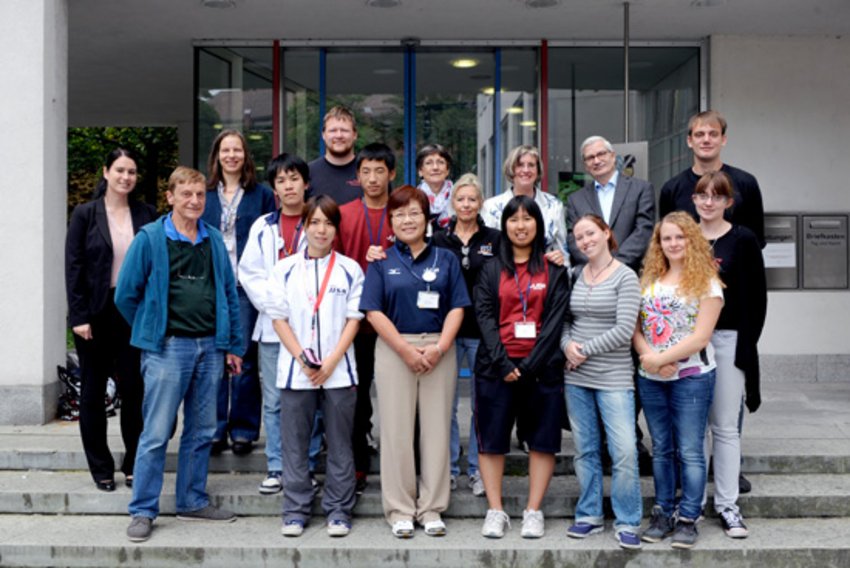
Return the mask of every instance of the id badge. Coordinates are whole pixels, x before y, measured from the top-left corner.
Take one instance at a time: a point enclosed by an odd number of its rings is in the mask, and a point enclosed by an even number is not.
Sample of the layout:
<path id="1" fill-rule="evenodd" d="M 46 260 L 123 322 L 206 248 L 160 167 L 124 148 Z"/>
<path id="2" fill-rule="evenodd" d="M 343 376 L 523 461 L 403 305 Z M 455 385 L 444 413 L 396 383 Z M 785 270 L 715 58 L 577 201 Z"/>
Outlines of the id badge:
<path id="1" fill-rule="evenodd" d="M 418 291 L 417 307 L 421 309 L 439 309 L 439 293 L 434 291 Z"/>
<path id="2" fill-rule="evenodd" d="M 514 327 L 514 334 L 517 339 L 536 339 L 536 326 L 534 321 L 525 321 L 523 322 L 515 322 Z"/>

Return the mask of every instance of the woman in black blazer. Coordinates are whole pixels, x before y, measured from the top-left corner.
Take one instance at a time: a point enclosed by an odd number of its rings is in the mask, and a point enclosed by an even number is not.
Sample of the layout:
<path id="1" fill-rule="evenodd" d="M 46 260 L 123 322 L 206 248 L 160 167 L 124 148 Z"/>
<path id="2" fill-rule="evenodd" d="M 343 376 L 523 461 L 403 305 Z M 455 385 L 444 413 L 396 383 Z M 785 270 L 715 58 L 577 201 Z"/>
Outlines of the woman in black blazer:
<path id="1" fill-rule="evenodd" d="M 129 198 L 137 182 L 136 160 L 128 150 L 117 148 L 108 155 L 92 201 L 76 207 L 71 217 L 66 240 L 65 270 L 69 317 L 79 358 L 82 377 L 80 408 L 80 430 L 89 468 L 98 489 L 109 492 L 115 489 L 114 474 L 115 464 L 107 442 L 107 419 L 105 409 L 106 380 L 111 376 L 115 380 L 121 399 L 121 428 L 126 451 L 121 468 L 128 486 L 132 486 L 133 468 L 138 441 L 142 428 L 142 399 L 144 390 L 141 376 L 139 351 L 130 346 L 130 327 L 117 310 L 113 302 L 115 284 L 123 258 L 134 236 L 143 225 L 154 220 L 157 215 L 153 207 Z"/>

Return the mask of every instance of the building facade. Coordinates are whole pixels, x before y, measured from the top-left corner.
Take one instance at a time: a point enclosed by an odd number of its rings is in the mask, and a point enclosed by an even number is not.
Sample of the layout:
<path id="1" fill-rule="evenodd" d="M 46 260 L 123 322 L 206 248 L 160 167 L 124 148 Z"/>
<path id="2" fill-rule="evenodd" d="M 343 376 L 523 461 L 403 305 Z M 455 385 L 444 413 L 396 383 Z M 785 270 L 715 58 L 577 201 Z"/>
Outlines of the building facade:
<path id="1" fill-rule="evenodd" d="M 638 143 L 647 178 L 658 187 L 691 162 L 685 139 L 688 116 L 706 108 L 720 109 L 730 123 L 724 161 L 748 170 L 760 180 L 770 229 L 776 228 L 772 262 L 790 276 L 770 292 L 768 321 L 761 344 L 765 380 L 841 380 L 850 375 L 850 339 L 845 331 L 850 314 L 847 280 L 847 220 L 850 198 L 842 183 L 850 154 L 842 139 L 850 127 L 850 4 L 841 0 L 757 0 L 742 6 L 723 0 L 636 0 L 626 3 L 585 0 L 289 0 L 201 0 L 175 3 L 167 0 L 8 0 L 0 3 L 0 41 L 5 60 L 0 97 L 3 130 L 0 181 L 8 214 L 0 229 L 2 279 L 0 283 L 0 353 L 7 364 L 0 376 L 0 423 L 41 423 L 55 415 L 56 368 L 65 358 L 65 310 L 62 254 L 65 230 L 66 130 L 68 126 L 177 126 L 182 163 L 203 166 L 211 139 L 223 127 L 244 130 L 258 165 L 282 149 L 310 159 L 322 152 L 319 130 L 323 110 L 339 102 L 355 108 L 362 142 L 385 140 L 399 154 L 398 182 L 413 182 L 415 149 L 428 141 L 447 144 L 458 162 L 452 176 L 472 170 L 480 175 L 489 194 L 506 189 L 500 166 L 508 150 L 520 143 L 538 144 L 545 160 L 545 189 L 557 193 L 583 181 L 577 146 L 587 135 L 600 134 L 617 143 Z M 784 238 L 782 221 L 794 221 Z"/>

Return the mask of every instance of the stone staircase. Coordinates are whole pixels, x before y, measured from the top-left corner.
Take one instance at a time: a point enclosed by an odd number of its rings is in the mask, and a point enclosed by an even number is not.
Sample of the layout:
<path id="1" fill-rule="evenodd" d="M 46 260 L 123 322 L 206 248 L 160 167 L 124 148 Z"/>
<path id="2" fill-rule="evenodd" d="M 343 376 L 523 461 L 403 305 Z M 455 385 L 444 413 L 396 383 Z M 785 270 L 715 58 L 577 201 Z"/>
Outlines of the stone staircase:
<path id="1" fill-rule="evenodd" d="M 691 551 L 674 551 L 666 542 L 629 552 L 618 549 L 610 530 L 582 541 L 565 538 L 565 529 L 574 512 L 578 489 L 572 470 L 573 440 L 567 435 L 544 506 L 547 532 L 543 539 L 530 541 L 519 538 L 519 521 L 527 488 L 526 457 L 519 452 L 509 455 L 504 501 L 515 524 L 502 541 L 483 539 L 479 532 L 487 500 L 470 495 L 463 476 L 444 517 L 450 533 L 444 538 L 429 538 L 419 530 L 411 541 L 393 539 L 382 515 L 377 473 L 356 507 L 353 534 L 342 540 L 326 536 L 317 502 L 314 521 L 300 539 L 286 539 L 279 534 L 280 496 L 261 496 L 256 489 L 263 476 L 265 463 L 261 450 L 240 458 L 227 452 L 211 460 L 208 488 L 216 504 L 237 512 L 241 517 L 235 524 L 217 525 L 178 522 L 174 517 L 174 469 L 176 442 L 169 448 L 168 471 L 162 499 L 162 512 L 150 541 L 137 545 L 125 539 L 130 490 L 122 486 L 123 476 L 115 476 L 120 488 L 114 493 L 98 492 L 88 474 L 76 424 L 55 422 L 44 426 L 0 426 L 0 566 L 296 566 L 300 567 L 355 566 L 681 566 L 850 566 L 850 383 L 765 384 L 763 409 L 746 419 L 744 468 L 754 490 L 739 501 L 752 535 L 746 540 L 731 540 L 723 534 L 718 521 L 711 513 L 701 525 L 700 541 Z M 653 490 L 650 476 L 642 478 L 645 511 L 651 507 Z M 110 420 L 111 448 L 121 451 L 116 419 Z M 468 418 L 468 406 L 463 400 L 461 414 Z"/>

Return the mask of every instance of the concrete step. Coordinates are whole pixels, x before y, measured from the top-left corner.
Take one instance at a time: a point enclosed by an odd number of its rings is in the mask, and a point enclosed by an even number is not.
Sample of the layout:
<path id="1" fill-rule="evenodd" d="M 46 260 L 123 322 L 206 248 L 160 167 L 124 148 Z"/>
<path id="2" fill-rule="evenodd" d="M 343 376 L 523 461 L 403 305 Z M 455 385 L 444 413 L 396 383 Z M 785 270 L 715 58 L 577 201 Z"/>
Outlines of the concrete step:
<path id="1" fill-rule="evenodd" d="M 767 473 L 782 474 L 835 474 L 850 473 L 850 440 L 820 439 L 759 439 L 744 439 L 743 471 L 747 474 Z M 64 430 L 62 435 L 44 434 L 15 434 L 0 432 L 0 470 L 88 470 L 78 432 Z M 266 472 L 266 461 L 261 440 L 250 455 L 237 456 L 228 451 L 210 458 L 210 472 L 229 472 L 259 475 Z M 562 451 L 556 458 L 556 475 L 573 474 L 574 447 L 571 436 L 565 433 Z M 528 457 L 515 448 L 506 458 L 506 475 L 527 475 Z M 178 440 L 174 439 L 169 446 L 166 465 L 167 471 L 176 471 Z M 109 437 L 116 465 L 124 458 L 120 438 Z M 372 459 L 372 472 L 379 472 L 379 459 L 376 454 Z M 466 459 L 462 456 L 460 462 L 463 471 L 466 466 Z M 323 471 L 323 458 L 319 465 L 319 471 Z"/>
<path id="2" fill-rule="evenodd" d="M 333 539 L 326 534 L 321 519 L 315 519 L 300 539 L 280 536 L 278 517 L 248 517 L 231 524 L 183 523 L 170 516 L 157 519 L 152 539 L 137 545 L 126 540 L 125 533 L 129 518 L 125 516 L 82 516 L 0 515 L 0 565 L 11 567 L 36 566 L 115 566 L 152 568 L 182 566 L 220 567 L 224 568 L 297 566 L 301 568 L 317 568 L 358 566 L 453 567 L 651 566 L 734 567 L 791 566 L 844 567 L 850 557 L 850 519 L 758 519 L 750 522 L 751 537 L 734 541 L 723 534 L 717 522 L 707 521 L 701 524 L 698 545 L 687 552 L 670 549 L 669 541 L 645 546 L 639 551 L 624 551 L 618 548 L 609 530 L 581 541 L 564 537 L 567 522 L 546 520 L 547 535 L 537 541 L 519 538 L 520 519 L 513 519 L 513 526 L 502 540 L 486 539 L 480 536 L 481 519 L 448 520 L 448 534 L 441 538 L 429 538 L 418 529 L 413 539 L 401 541 L 393 537 L 383 518 L 355 519 L 352 533 L 344 539 Z"/>
<path id="3" fill-rule="evenodd" d="M 0 472 L 0 514 L 34 514 L 125 515 L 132 491 L 122 485 L 113 494 L 99 491 L 87 473 L 38 471 L 20 472 Z M 811 474 L 804 476 L 772 475 L 755 475 L 751 477 L 753 492 L 740 496 L 739 503 L 746 517 L 782 518 L 850 516 L 850 475 Z M 263 476 L 250 475 L 210 474 L 207 488 L 216 504 L 245 516 L 280 514 L 281 495 L 260 495 L 256 489 Z M 543 510 L 547 516 L 558 518 L 573 517 L 579 490 L 577 482 L 573 476 L 562 476 L 553 479 L 544 501 Z M 466 486 L 466 477 L 460 477 L 460 487 L 453 494 L 446 518 L 477 518 L 486 515 L 487 499 L 473 496 Z M 509 514 L 519 516 L 525 506 L 528 484 L 527 477 L 507 477 L 504 486 L 504 507 Z M 382 515 L 379 478 L 373 476 L 366 491 L 357 504 L 355 514 L 362 517 L 378 517 Z M 165 479 L 161 508 L 164 514 L 174 514 L 174 474 L 168 473 Z M 652 508 L 654 491 L 651 478 L 643 478 L 642 485 L 645 513 Z M 320 499 L 316 499 L 314 513 L 321 514 Z M 707 509 L 711 517 L 713 509 L 710 500 Z M 606 478 L 606 496 L 611 480 Z M 710 483 L 709 496 L 714 491 Z"/>

